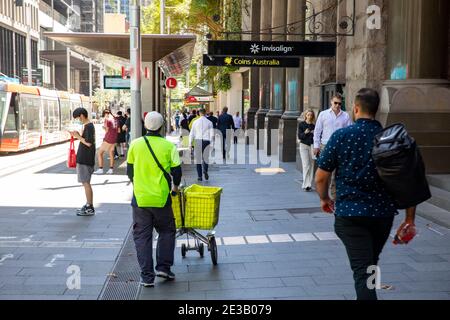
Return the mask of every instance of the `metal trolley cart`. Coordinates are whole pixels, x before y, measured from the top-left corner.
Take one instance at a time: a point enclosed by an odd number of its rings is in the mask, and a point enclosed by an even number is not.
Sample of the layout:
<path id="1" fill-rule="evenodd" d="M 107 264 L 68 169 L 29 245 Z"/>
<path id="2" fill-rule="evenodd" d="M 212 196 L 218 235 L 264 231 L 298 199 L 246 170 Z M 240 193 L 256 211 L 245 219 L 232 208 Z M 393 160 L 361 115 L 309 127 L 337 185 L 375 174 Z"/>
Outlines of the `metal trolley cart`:
<path id="1" fill-rule="evenodd" d="M 208 187 L 197 185 L 193 185 L 186 188 L 182 187 L 179 194 L 172 196 L 172 206 L 176 222 L 177 232 L 176 238 L 186 235 L 187 241 L 187 245 L 184 243 L 180 246 L 183 259 L 188 251 L 197 251 L 200 255 L 200 257 L 204 257 L 204 245 L 206 245 L 210 254 L 213 265 L 217 265 L 218 261 L 218 252 L 214 229 L 218 225 L 219 217 L 220 200 L 222 192 L 222 188 L 214 187 Z M 206 230 L 210 232 L 205 236 L 195 230 Z M 189 239 L 190 237 L 194 239 L 195 245 L 191 246 Z"/>

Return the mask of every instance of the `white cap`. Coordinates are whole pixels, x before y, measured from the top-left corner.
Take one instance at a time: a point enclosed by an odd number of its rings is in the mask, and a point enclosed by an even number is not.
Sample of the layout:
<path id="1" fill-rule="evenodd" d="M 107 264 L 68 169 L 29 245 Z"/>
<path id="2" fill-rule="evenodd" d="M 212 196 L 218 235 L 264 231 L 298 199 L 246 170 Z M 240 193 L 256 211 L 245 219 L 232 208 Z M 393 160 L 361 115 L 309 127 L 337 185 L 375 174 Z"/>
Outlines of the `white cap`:
<path id="1" fill-rule="evenodd" d="M 164 122 L 163 118 L 161 114 L 157 112 L 151 112 L 147 114 L 145 118 L 145 126 L 148 130 L 153 131 L 157 131 L 161 129 L 164 123 Z"/>

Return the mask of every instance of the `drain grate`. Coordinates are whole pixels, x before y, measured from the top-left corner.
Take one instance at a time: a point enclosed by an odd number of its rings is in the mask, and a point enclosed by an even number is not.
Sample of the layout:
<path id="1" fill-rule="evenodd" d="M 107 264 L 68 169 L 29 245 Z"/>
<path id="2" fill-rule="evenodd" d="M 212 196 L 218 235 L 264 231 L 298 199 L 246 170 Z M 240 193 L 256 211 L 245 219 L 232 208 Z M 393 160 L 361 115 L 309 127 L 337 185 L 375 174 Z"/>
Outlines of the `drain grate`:
<path id="1" fill-rule="evenodd" d="M 99 300 L 136 300 L 139 292 L 140 270 L 137 260 L 135 247 L 132 232 L 132 228 L 130 228 L 123 247 L 115 264 L 101 293 Z"/>

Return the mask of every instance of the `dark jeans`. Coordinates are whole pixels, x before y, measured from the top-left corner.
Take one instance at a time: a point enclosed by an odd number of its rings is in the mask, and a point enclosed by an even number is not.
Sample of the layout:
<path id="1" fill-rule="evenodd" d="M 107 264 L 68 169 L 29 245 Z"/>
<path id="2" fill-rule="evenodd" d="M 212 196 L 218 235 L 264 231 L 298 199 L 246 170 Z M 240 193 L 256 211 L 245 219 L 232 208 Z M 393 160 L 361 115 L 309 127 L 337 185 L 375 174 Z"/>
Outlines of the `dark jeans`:
<path id="1" fill-rule="evenodd" d="M 350 263 L 354 276 L 356 293 L 358 300 L 377 300 L 376 289 L 372 290 L 368 288 L 367 283 L 368 278 L 374 274 L 368 273 L 368 267 L 378 265 L 379 257 L 388 238 L 392 227 L 394 218 L 346 217 L 336 217 L 335 222 L 335 231 L 337 235 L 342 241 L 346 248 Z"/>
<path id="2" fill-rule="evenodd" d="M 230 140 L 227 136 L 227 132 L 222 131 L 222 143 L 223 159 L 226 159 L 227 153 L 228 151 L 229 153 L 231 141 Z"/>
<path id="3" fill-rule="evenodd" d="M 197 166 L 197 169 L 198 177 L 202 179 L 203 173 L 207 174 L 208 172 L 209 164 L 208 166 L 209 160 L 209 149 L 206 153 L 205 150 L 211 143 L 210 141 L 200 140 L 195 140 L 195 145 L 194 149 L 195 155 L 195 162 Z"/>
<path id="4" fill-rule="evenodd" d="M 156 271 L 168 272 L 174 262 L 174 254 L 176 238 L 175 239 L 176 231 L 175 220 L 170 202 L 163 208 L 139 208 L 133 207 L 133 233 L 137 254 L 138 261 L 141 269 L 141 277 L 144 282 L 152 282 L 155 277 L 153 258 L 153 228 L 155 228 L 159 235 L 156 251 L 156 258 L 157 262 Z"/>

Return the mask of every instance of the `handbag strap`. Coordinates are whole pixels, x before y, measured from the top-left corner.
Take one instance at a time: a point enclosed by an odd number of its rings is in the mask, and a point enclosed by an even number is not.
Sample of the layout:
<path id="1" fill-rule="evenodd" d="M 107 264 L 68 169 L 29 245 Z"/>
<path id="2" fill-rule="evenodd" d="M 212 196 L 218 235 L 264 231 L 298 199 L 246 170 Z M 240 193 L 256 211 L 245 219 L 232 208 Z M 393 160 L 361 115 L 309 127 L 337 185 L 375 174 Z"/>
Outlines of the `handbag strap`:
<path id="1" fill-rule="evenodd" d="M 170 185 L 172 184 L 171 181 L 170 174 L 164 169 L 159 161 L 156 156 L 147 138 L 147 137 L 144 136 L 144 139 L 150 152 L 152 155 L 154 160 L 159 168 L 163 173 L 163 174 L 167 181 L 169 186 L 169 190 L 170 190 L 172 186 Z"/>

